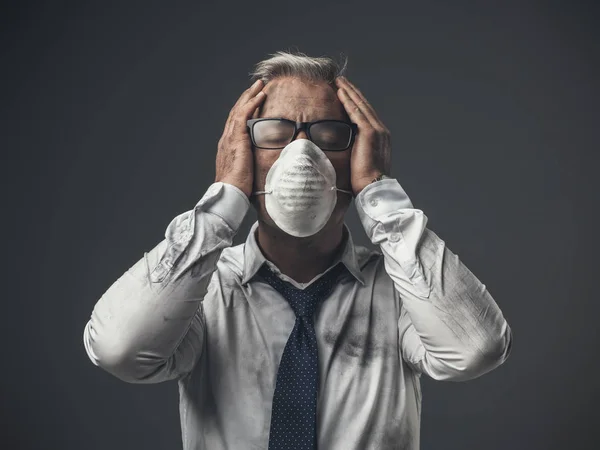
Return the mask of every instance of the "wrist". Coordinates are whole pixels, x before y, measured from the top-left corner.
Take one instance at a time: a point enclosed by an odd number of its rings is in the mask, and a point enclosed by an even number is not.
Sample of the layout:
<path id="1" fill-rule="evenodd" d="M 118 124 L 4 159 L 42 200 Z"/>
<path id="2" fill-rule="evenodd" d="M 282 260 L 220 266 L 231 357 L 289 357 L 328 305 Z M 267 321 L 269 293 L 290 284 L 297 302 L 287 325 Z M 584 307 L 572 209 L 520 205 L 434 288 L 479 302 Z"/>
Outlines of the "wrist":
<path id="1" fill-rule="evenodd" d="M 235 187 L 245 194 L 247 198 L 250 198 L 252 193 L 252 187 L 247 184 L 248 183 L 241 182 L 235 179 L 224 177 L 220 180 L 216 179 L 215 182 L 220 182 L 231 185 Z"/>
<path id="2" fill-rule="evenodd" d="M 370 184 L 375 182 L 380 181 L 384 179 L 388 179 L 392 178 L 382 173 L 376 177 L 372 179 Z"/>
<path id="3" fill-rule="evenodd" d="M 363 189 L 369 185 L 378 181 L 391 178 L 392 177 L 388 176 L 381 172 L 377 172 L 373 174 L 363 178 L 363 182 L 357 183 L 357 187 L 354 191 L 355 196 L 358 196 Z"/>

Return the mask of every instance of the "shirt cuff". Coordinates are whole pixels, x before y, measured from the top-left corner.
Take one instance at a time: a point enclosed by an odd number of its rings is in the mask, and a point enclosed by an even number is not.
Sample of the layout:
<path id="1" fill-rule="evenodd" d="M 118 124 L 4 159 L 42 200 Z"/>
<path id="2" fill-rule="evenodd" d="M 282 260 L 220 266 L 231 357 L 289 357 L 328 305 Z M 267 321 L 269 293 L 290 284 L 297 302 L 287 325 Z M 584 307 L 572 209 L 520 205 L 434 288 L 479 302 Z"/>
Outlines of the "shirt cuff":
<path id="1" fill-rule="evenodd" d="M 207 213 L 219 217 L 230 230 L 232 234 L 236 234 L 250 206 L 249 199 L 238 187 L 221 182 L 216 182 L 211 185 L 192 211 L 187 211 L 175 217 L 168 226 L 165 233 L 167 247 L 158 264 L 151 272 L 151 282 L 162 282 L 180 260 L 180 256 L 191 246 L 195 234 L 204 235 L 196 229 L 200 226 L 208 226 L 202 219 L 202 215 Z M 204 241 L 200 241 L 199 246 L 206 244 Z M 214 247 L 214 243 L 209 245 L 210 248 Z M 191 264 L 188 259 L 187 264 Z"/>
<path id="2" fill-rule="evenodd" d="M 386 261 L 386 269 L 397 284 L 406 281 L 406 285 L 410 285 L 413 293 L 422 298 L 429 297 L 431 287 L 424 275 L 424 266 L 418 253 L 419 244 L 426 229 L 427 218 L 421 210 L 414 208 L 408 196 L 396 179 L 385 179 L 372 183 L 363 189 L 356 198 L 356 206 L 359 217 L 368 236 L 373 244 L 379 245 Z"/>
<path id="3" fill-rule="evenodd" d="M 247 196 L 238 188 L 228 183 L 216 182 L 210 186 L 205 194 L 197 204 L 195 208 L 207 212 L 214 214 L 220 217 L 230 226 L 232 230 L 238 230 L 250 206 L 250 202 Z"/>
<path id="4" fill-rule="evenodd" d="M 358 195 L 355 200 L 358 215 L 367 234 L 371 237 L 375 226 L 380 223 L 382 218 L 401 209 L 413 209 L 412 202 L 398 181 L 392 178 L 387 178 L 367 185 Z"/>

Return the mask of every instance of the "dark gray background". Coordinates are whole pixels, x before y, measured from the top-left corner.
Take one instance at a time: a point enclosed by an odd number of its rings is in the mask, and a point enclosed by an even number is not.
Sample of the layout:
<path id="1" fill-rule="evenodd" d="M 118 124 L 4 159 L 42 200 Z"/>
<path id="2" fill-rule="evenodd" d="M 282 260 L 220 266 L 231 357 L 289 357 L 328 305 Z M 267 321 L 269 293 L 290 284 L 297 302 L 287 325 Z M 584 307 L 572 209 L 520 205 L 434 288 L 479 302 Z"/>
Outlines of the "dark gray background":
<path id="1" fill-rule="evenodd" d="M 598 317 L 596 239 L 598 121 L 598 9 L 590 2 L 408 2 L 350 1 L 321 4 L 314 2 L 163 2 L 19 2 L 1 4 L 3 224 L 2 366 L 1 371 L 2 449 L 181 449 L 177 383 L 146 386 L 125 384 L 92 365 L 85 353 L 81 335 L 95 303 L 112 282 L 159 241 L 173 216 L 192 208 L 214 179 L 215 148 L 230 108 L 249 83 L 248 73 L 256 62 L 278 50 L 297 49 L 314 56 L 348 54 L 348 77 L 362 90 L 393 134 L 393 171 L 417 207 L 428 215 L 428 224 L 488 287 L 515 333 L 513 351 L 505 366 L 465 384 L 423 379 L 422 449 L 599 449 L 600 431 L 595 419 L 599 393 Z M 347 218 L 358 244 L 368 243 L 352 209 Z M 242 242 L 255 215 L 250 214 L 236 240 Z"/>

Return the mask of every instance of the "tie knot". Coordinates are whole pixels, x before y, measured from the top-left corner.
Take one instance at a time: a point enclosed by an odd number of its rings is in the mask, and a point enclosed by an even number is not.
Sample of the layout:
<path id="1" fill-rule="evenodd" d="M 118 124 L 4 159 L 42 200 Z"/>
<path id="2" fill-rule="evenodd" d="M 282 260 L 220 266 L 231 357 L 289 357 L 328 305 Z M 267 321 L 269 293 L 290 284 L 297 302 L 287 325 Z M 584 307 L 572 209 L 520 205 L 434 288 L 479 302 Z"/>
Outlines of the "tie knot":
<path id="1" fill-rule="evenodd" d="M 265 264 L 260 269 L 258 273 L 264 280 L 281 294 L 288 302 L 297 317 L 307 317 L 312 319 L 318 305 L 322 301 L 329 296 L 337 280 L 339 275 L 345 271 L 345 266 L 340 263 L 334 267 L 313 283 L 304 289 L 300 289 L 281 279 Z"/>

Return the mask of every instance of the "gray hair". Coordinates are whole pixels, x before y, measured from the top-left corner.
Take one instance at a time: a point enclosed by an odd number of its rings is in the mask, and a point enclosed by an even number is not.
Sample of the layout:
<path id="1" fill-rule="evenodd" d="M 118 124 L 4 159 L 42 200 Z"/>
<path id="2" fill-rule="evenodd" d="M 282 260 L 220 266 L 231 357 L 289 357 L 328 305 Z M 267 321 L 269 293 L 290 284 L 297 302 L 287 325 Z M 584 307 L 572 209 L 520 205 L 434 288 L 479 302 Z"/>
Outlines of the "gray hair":
<path id="1" fill-rule="evenodd" d="M 293 53 L 285 51 L 279 51 L 270 55 L 271 57 L 257 63 L 254 71 L 249 74 L 253 82 L 261 78 L 265 84 L 277 77 L 291 76 L 311 81 L 325 81 L 330 84 L 334 85 L 336 77 L 344 75 L 347 67 L 347 57 L 342 54 L 342 62 L 338 62 L 329 57 L 310 57 L 303 53 L 297 51 Z"/>

